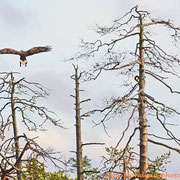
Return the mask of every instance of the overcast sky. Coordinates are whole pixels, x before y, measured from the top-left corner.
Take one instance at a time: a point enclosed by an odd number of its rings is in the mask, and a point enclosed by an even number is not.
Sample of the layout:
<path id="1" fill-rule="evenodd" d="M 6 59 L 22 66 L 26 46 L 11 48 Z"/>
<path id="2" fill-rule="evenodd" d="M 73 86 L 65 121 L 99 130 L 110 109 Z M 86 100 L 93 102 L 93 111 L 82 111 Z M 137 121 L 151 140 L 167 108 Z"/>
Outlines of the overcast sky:
<path id="1" fill-rule="evenodd" d="M 56 150 L 61 151 L 68 157 L 71 155 L 68 151 L 75 150 L 75 136 L 73 100 L 69 95 L 74 93 L 74 83 L 70 78 L 73 72 L 72 64 L 64 62 L 64 59 L 71 56 L 79 50 L 79 43 L 81 38 L 94 39 L 96 36 L 93 30 L 94 24 L 107 25 L 122 15 L 134 6 L 138 4 L 140 9 L 149 11 L 153 17 L 168 19 L 172 19 L 180 27 L 180 0 L 131 0 L 127 1 L 121 0 L 65 0 L 20 0 L 16 1 L 12 0 L 0 0 L 0 48 L 12 48 L 18 50 L 26 50 L 36 46 L 41 46 L 52 45 L 52 52 L 39 54 L 28 58 L 28 67 L 19 67 L 19 57 L 11 55 L 0 55 L 0 71 L 18 71 L 24 77 L 31 81 L 39 82 L 52 90 L 47 106 L 54 110 L 61 118 L 68 130 L 57 129 L 51 126 L 47 132 L 39 132 L 39 141 L 42 145 L 54 147 Z M 107 137 L 102 127 L 92 128 L 91 120 L 87 120 L 83 125 L 83 141 L 94 141 L 105 142 L 106 146 L 115 145 L 122 132 L 121 124 L 116 125 L 117 121 L 114 121 L 115 125 L 108 129 L 111 137 Z M 97 97 L 101 98 L 109 92 L 110 94 L 117 93 L 117 82 L 114 82 L 110 77 L 106 82 L 112 82 L 112 90 L 109 85 L 107 89 L 103 81 L 98 81 L 98 83 L 92 83 L 88 85 L 82 85 L 86 91 L 83 96 L 83 98 Z M 91 158 L 97 161 L 104 151 L 104 147 L 86 147 L 83 152 Z M 180 158 L 174 153 L 172 156 L 172 162 L 169 170 L 174 172 L 178 170 L 179 162 Z M 161 149 L 157 146 L 157 153 Z M 126 125 L 121 122 L 122 126 Z M 152 155 L 154 153 L 148 152 Z M 166 40 L 162 38 L 162 41 Z"/>

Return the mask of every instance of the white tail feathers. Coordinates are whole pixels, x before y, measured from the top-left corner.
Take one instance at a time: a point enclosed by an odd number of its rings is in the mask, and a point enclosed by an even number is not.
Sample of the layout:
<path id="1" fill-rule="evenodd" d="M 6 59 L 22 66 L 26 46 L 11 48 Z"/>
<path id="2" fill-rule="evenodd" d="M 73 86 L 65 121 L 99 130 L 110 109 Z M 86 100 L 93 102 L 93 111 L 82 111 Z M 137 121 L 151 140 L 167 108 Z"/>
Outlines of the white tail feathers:
<path id="1" fill-rule="evenodd" d="M 27 66 L 27 60 L 21 60 L 20 58 L 20 66 L 23 65 Z"/>

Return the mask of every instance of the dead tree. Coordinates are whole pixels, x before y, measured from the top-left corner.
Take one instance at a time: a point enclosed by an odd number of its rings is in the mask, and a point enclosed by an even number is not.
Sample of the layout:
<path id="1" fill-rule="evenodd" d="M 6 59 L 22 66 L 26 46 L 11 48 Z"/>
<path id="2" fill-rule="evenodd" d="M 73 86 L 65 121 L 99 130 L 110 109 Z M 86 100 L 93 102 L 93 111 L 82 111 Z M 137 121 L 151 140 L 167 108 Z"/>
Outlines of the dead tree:
<path id="1" fill-rule="evenodd" d="M 18 82 L 14 82 L 14 78 L 12 72 L 11 75 L 11 89 L 10 93 L 11 99 L 11 106 L 12 118 L 13 122 L 12 120 L 13 130 L 14 135 L 15 149 L 15 154 L 16 158 L 17 166 L 18 170 L 17 171 L 17 176 L 18 180 L 21 180 L 22 179 L 21 176 L 19 169 L 21 169 L 21 164 L 20 160 L 19 163 L 18 161 L 20 154 L 20 146 L 19 142 L 18 133 L 17 122 L 16 117 L 15 102 L 15 87 Z"/>
<path id="2" fill-rule="evenodd" d="M 0 98 L 1 102 L 0 113 L 0 134 L 2 141 L 0 148 L 1 157 L 3 162 L 9 166 L 1 166 L 2 174 L 9 174 L 12 170 L 16 170 L 18 180 L 21 180 L 22 169 L 21 164 L 22 160 L 22 156 L 25 150 L 30 149 L 32 153 L 29 153 L 41 157 L 50 159 L 54 164 L 54 160 L 58 160 L 58 158 L 52 158 L 50 153 L 55 154 L 50 148 L 48 151 L 45 150 L 38 145 L 33 138 L 28 138 L 25 134 L 21 136 L 18 132 L 18 124 L 21 120 L 24 125 L 30 130 L 45 130 L 41 127 L 46 121 L 50 121 L 56 126 L 62 127 L 60 120 L 57 120 L 54 113 L 43 106 L 38 106 L 36 102 L 38 98 L 43 98 L 47 97 L 48 93 L 46 88 L 37 83 L 33 82 L 29 82 L 22 78 L 16 82 L 15 78 L 14 73 L 10 72 L 11 73 L 0 73 L 1 77 L 0 78 Z M 13 126 L 13 137 L 6 138 L 8 130 Z M 28 143 L 28 147 L 23 151 L 21 151 L 20 144 L 25 144 L 23 143 Z M 23 162 L 28 161 L 28 158 L 23 157 Z M 31 114 L 32 116 L 39 120 L 35 122 L 35 119 L 31 118 Z M 11 166 L 10 170 L 5 170 L 10 166 Z M 21 143 L 19 142 L 21 138 Z M 8 163 L 11 162 L 11 164 Z"/>
<path id="3" fill-rule="evenodd" d="M 17 158 L 15 164 L 12 163 L 10 159 L 9 161 L 9 158 L 5 157 L 0 151 L 0 155 L 2 159 L 0 167 L 1 171 L 1 179 L 8 179 L 8 177 L 15 179 L 17 179 L 11 175 L 14 172 L 12 171 L 17 171 L 17 172 L 19 176 L 16 177 L 20 178 L 19 177 L 21 178 L 21 175 L 20 174 L 22 173 L 21 166 L 20 166 L 21 164 L 21 161 L 25 152 L 27 151 L 30 145 L 30 144 L 31 143 L 27 142 L 24 147 L 22 151 L 20 152 L 19 153 L 18 160 Z M 6 167 L 1 164 L 4 163 L 5 161 L 7 165 L 6 166 Z M 7 167 L 11 167 L 9 168 L 7 170 Z M 19 164 L 20 164 L 19 166 L 18 164 Z"/>
<path id="4" fill-rule="evenodd" d="M 145 92 L 144 94 L 145 88 L 145 77 L 144 58 L 144 33 L 143 18 L 143 14 L 137 11 L 137 12 L 139 16 L 139 24 L 140 28 L 139 37 L 139 63 L 140 61 L 139 70 L 139 104 L 139 122 L 140 140 L 140 174 L 145 174 L 147 173 L 148 165 L 148 157 L 147 152 L 148 154 L 147 128 L 147 124 L 145 108 Z"/>
<path id="5" fill-rule="evenodd" d="M 83 172 L 84 174 L 83 165 L 83 155 L 82 150 L 83 152 L 83 146 L 90 145 L 104 145 L 104 143 L 82 143 L 81 123 L 81 121 L 84 117 L 88 117 L 89 116 L 85 114 L 81 114 L 81 105 L 82 103 L 90 101 L 90 99 L 82 100 L 81 102 L 80 97 L 80 91 L 82 91 L 79 87 L 80 82 L 79 82 L 81 77 L 83 73 L 84 72 L 78 73 L 78 66 L 73 65 L 75 72 L 76 73 L 72 76 L 71 77 L 75 82 L 75 97 L 74 95 L 70 95 L 74 98 L 75 98 L 75 102 L 76 120 L 76 151 L 77 169 L 77 179 L 79 180 L 83 180 Z"/>
<path id="6" fill-rule="evenodd" d="M 148 141 L 152 143 L 166 147 L 179 153 L 180 149 L 172 147 L 163 143 L 151 139 L 147 136 L 151 136 L 160 140 L 169 140 L 173 141 L 178 145 L 180 145 L 180 140 L 167 128 L 167 119 L 166 117 L 173 114 L 180 115 L 179 111 L 156 99 L 145 91 L 146 80 L 146 76 L 149 76 L 163 85 L 172 93 L 176 94 L 180 94 L 179 90 L 175 92 L 165 80 L 173 76 L 180 78 L 177 72 L 175 71 L 176 67 L 179 67 L 180 61 L 176 55 L 171 55 L 158 45 L 156 41 L 152 39 L 151 32 L 149 31 L 150 27 L 154 26 L 156 27 L 162 25 L 168 29 L 174 42 L 177 43 L 180 37 L 179 33 L 180 28 L 175 27 L 173 23 L 169 20 L 159 20 L 151 18 L 149 12 L 139 10 L 137 5 L 135 6 L 121 18 L 114 21 L 110 27 L 101 27 L 97 25 L 96 32 L 101 35 L 101 39 L 99 39 L 94 42 L 89 42 L 82 40 L 81 46 L 83 50 L 70 60 L 79 59 L 95 59 L 98 52 L 103 56 L 97 60 L 93 67 L 86 71 L 86 80 L 94 80 L 98 78 L 102 71 L 118 71 L 118 73 L 127 77 L 125 82 L 123 84 L 127 91 L 126 91 L 124 96 L 114 97 L 106 101 L 106 106 L 101 109 L 96 109 L 88 113 L 105 113 L 105 115 L 100 122 L 95 125 L 102 124 L 106 131 L 105 121 L 112 118 L 115 114 L 122 114 L 129 109 L 131 112 L 127 127 L 122 134 L 122 136 L 116 146 L 120 144 L 130 126 L 130 123 L 132 119 L 138 116 L 138 120 L 139 124 L 135 128 L 124 149 L 124 153 L 135 134 L 138 129 L 140 133 L 140 158 L 139 165 L 140 173 L 143 177 L 139 179 L 147 179 L 145 176 L 148 169 L 148 158 L 147 154 L 148 150 Z M 157 134 L 147 133 L 147 128 L 151 126 L 151 121 L 146 120 L 154 117 L 155 116 L 160 125 L 170 138 L 158 136 Z M 123 42 L 127 40 L 132 42 L 129 46 L 134 44 L 134 51 L 129 50 L 130 46 L 127 51 L 119 51 L 124 48 L 123 46 Z M 119 158 L 119 160 L 123 158 L 123 154 Z M 148 110 L 148 115 L 145 114 Z M 111 39 L 108 42 L 107 39 Z"/>
<path id="7" fill-rule="evenodd" d="M 75 82 L 75 103 L 76 119 L 76 148 L 77 164 L 77 179 L 79 180 L 83 180 L 83 161 L 82 150 L 82 146 L 81 129 L 81 121 L 80 106 L 79 85 L 79 80 L 81 75 L 82 74 L 78 75 L 78 67 L 75 67 L 74 65 L 75 74 L 74 78 Z"/>

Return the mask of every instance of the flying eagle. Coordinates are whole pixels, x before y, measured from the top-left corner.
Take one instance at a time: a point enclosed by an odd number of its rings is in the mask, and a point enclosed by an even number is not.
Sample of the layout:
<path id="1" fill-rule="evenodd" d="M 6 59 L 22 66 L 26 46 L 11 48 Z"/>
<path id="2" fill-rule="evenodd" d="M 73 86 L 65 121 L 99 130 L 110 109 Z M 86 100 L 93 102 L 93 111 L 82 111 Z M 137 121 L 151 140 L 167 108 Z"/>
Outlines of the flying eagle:
<path id="1" fill-rule="evenodd" d="M 26 51 L 20 50 L 22 51 L 17 51 L 13 49 L 8 48 L 2 49 L 0 50 L 0 54 L 12 54 L 19 55 L 20 57 L 20 67 L 21 65 L 21 64 L 27 66 L 27 62 L 26 57 L 32 55 L 43 52 L 46 52 L 51 51 L 52 48 L 50 46 L 46 46 L 44 47 L 33 47 L 33 48 Z"/>

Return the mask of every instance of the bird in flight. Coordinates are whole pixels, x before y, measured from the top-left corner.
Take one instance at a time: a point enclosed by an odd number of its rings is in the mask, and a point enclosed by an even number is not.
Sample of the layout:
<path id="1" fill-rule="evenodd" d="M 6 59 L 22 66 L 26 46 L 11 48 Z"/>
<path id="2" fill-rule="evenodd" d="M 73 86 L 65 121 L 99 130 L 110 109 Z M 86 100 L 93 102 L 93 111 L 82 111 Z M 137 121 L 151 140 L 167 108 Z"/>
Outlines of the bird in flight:
<path id="1" fill-rule="evenodd" d="M 23 65 L 27 66 L 27 61 L 26 57 L 32 55 L 39 53 L 46 52 L 52 51 L 50 50 L 52 49 L 51 46 L 46 46 L 44 47 L 34 47 L 26 51 L 20 50 L 22 51 L 13 50 L 15 49 L 5 48 L 0 50 L 0 54 L 10 54 L 19 55 L 20 57 L 20 66 Z"/>

